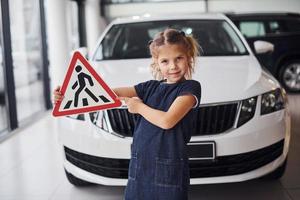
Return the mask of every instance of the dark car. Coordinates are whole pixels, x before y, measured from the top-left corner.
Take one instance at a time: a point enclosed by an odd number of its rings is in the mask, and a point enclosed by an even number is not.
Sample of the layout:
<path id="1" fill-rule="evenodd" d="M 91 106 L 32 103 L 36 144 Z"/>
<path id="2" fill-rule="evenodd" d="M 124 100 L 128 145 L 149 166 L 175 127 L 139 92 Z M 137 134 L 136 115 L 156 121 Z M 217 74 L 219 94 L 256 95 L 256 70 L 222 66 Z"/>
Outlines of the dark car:
<path id="1" fill-rule="evenodd" d="M 245 36 L 250 46 L 254 52 L 254 42 L 260 40 L 266 41 L 272 43 L 274 46 L 274 50 L 272 53 L 262 54 L 256 54 L 257 57 L 261 64 L 277 78 L 287 91 L 292 92 L 300 92 L 300 13 L 249 13 L 245 14 L 229 13 L 225 14 L 230 18 Z"/>

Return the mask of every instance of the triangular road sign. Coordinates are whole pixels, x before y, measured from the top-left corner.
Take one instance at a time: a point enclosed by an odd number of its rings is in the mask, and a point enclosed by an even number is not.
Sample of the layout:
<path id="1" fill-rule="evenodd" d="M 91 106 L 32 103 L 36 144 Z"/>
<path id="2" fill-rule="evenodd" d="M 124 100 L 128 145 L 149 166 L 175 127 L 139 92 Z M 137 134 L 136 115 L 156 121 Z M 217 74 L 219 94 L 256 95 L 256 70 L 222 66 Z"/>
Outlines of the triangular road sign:
<path id="1" fill-rule="evenodd" d="M 64 96 L 63 100 L 56 103 L 53 110 L 53 116 L 59 116 L 76 114 L 112 108 L 121 106 L 121 102 L 116 95 L 107 85 L 101 78 L 89 63 L 79 52 L 75 52 L 72 58 L 66 75 L 63 84 L 61 88 L 61 92 Z"/>

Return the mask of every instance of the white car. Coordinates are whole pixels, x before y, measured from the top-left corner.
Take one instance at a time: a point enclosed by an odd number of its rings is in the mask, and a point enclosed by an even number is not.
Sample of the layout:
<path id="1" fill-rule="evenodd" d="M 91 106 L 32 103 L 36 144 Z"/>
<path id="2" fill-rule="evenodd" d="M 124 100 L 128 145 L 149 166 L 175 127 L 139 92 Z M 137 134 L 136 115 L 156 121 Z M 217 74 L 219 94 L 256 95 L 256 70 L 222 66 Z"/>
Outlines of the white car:
<path id="1" fill-rule="evenodd" d="M 201 83 L 202 87 L 201 105 L 198 109 L 197 126 L 191 129 L 192 137 L 189 144 L 190 164 L 190 184 L 224 183 L 244 181 L 264 176 L 271 178 L 280 178 L 284 172 L 287 160 L 290 140 L 290 115 L 288 109 L 286 94 L 276 79 L 262 69 L 242 35 L 229 19 L 220 14 L 201 14 L 199 15 L 166 16 L 121 18 L 111 22 L 100 38 L 90 59 L 91 64 L 110 87 L 131 86 L 147 80 L 152 79 L 149 66 L 151 62 L 148 47 L 148 41 L 153 38 L 156 33 L 170 27 L 182 30 L 187 34 L 191 34 L 198 39 L 203 51 L 196 64 L 196 68 L 193 78 Z M 93 183 L 107 185 L 126 185 L 135 117 L 124 106 L 117 109 L 75 115 L 59 118 L 60 136 L 64 154 L 64 167 L 68 178 L 71 183 L 78 186 Z M 261 41 L 256 41 L 256 52 L 264 52 L 272 50 L 272 44 Z"/>

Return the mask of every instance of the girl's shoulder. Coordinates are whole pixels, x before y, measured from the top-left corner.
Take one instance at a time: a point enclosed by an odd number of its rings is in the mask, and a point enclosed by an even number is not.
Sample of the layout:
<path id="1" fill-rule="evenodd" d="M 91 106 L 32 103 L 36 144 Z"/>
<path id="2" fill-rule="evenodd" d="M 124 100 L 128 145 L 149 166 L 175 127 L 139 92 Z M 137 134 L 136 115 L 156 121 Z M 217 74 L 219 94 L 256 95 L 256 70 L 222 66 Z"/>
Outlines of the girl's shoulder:
<path id="1" fill-rule="evenodd" d="M 179 93 L 183 93 L 183 94 L 187 93 L 191 93 L 197 96 L 200 96 L 201 94 L 201 85 L 199 81 L 195 80 L 185 80 L 181 85 L 179 88 Z"/>
<path id="2" fill-rule="evenodd" d="M 137 84 L 134 86 L 136 90 L 146 91 L 148 90 L 156 87 L 159 86 L 160 82 L 161 81 L 153 80 L 148 80 Z"/>
<path id="3" fill-rule="evenodd" d="M 187 81 L 186 79 L 186 82 L 194 84 L 200 84 L 200 82 L 196 80 L 192 79 L 188 79 Z"/>
<path id="4" fill-rule="evenodd" d="M 152 79 L 150 80 L 146 81 L 143 83 L 149 87 L 151 87 L 159 85 L 161 82 L 162 81 Z"/>
<path id="5" fill-rule="evenodd" d="M 152 79 L 142 82 L 138 83 L 137 85 L 141 84 L 146 85 L 155 85 L 160 83 L 160 81 Z"/>
<path id="6" fill-rule="evenodd" d="M 187 80 L 185 80 L 182 85 L 185 87 L 191 86 L 194 87 L 200 87 L 201 89 L 201 85 L 199 81 L 191 79 Z"/>

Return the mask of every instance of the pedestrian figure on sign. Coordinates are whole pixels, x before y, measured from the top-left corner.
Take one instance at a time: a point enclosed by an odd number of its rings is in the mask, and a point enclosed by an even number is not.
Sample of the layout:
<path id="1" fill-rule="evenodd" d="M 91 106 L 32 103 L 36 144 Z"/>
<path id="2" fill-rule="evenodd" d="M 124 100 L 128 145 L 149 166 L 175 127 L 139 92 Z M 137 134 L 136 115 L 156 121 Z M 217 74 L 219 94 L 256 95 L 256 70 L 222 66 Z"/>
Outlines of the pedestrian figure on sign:
<path id="1" fill-rule="evenodd" d="M 83 90 L 96 102 L 98 102 L 99 101 L 97 97 L 86 87 L 85 78 L 88 80 L 90 85 L 93 86 L 94 84 L 92 78 L 88 75 L 83 72 L 81 72 L 82 68 L 80 65 L 77 65 L 75 68 L 75 69 L 78 74 L 78 79 L 72 86 L 73 91 L 78 85 L 79 83 L 79 87 L 75 93 L 74 103 L 74 107 L 77 107 L 78 105 L 78 101 L 79 95 Z"/>

